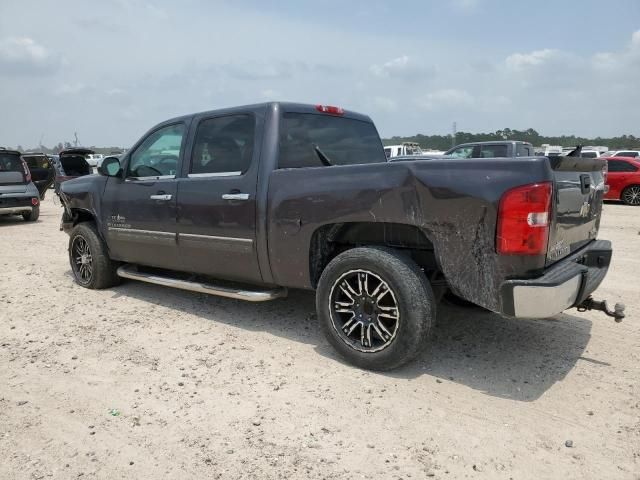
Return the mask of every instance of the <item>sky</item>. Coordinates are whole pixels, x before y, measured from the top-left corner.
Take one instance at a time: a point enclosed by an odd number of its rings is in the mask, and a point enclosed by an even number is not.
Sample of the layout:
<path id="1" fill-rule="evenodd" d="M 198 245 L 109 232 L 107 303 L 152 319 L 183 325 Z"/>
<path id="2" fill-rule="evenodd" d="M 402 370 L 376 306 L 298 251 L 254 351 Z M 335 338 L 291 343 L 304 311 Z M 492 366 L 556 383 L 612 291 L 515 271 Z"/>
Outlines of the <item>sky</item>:
<path id="1" fill-rule="evenodd" d="M 478 132 L 533 128 L 545 135 L 573 134 L 587 136 L 640 135 L 640 0 L 393 0 L 236 0 L 232 1 L 68 0 L 1 0 L 0 5 L 0 145 L 29 147 L 74 140 L 74 131 L 85 146 L 129 146 L 155 124 L 181 114 L 273 100 L 335 105 L 370 115 L 381 135 L 448 134 L 455 120 L 459 131 Z"/>

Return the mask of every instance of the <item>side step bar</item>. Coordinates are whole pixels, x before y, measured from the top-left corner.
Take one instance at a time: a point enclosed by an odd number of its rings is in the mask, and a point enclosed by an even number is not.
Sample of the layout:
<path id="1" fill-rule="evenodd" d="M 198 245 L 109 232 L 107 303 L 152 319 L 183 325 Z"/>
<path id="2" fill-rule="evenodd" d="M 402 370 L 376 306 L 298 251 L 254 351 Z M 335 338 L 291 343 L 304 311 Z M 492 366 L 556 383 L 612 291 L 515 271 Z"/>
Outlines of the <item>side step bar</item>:
<path id="1" fill-rule="evenodd" d="M 195 281 L 183 280 L 139 271 L 135 265 L 128 264 L 118 267 L 117 274 L 121 277 L 174 288 L 219 296 L 223 297 L 243 300 L 253 302 L 259 302 L 271 300 L 287 296 L 287 288 L 275 288 L 263 290 L 245 290 Z"/>

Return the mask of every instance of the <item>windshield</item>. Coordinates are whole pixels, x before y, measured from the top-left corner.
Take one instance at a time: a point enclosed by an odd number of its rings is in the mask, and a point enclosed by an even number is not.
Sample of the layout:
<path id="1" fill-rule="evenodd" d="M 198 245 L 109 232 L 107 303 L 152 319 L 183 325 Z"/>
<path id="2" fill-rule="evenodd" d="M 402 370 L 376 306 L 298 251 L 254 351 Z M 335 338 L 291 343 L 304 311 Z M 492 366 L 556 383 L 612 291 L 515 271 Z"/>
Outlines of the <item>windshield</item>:
<path id="1" fill-rule="evenodd" d="M 387 158 L 380 139 L 374 125 L 369 122 L 347 118 L 315 114 L 285 113 L 282 119 L 280 142 L 279 168 L 319 167 L 324 165 L 322 158 L 328 159 L 331 165 L 348 165 L 386 162 Z"/>

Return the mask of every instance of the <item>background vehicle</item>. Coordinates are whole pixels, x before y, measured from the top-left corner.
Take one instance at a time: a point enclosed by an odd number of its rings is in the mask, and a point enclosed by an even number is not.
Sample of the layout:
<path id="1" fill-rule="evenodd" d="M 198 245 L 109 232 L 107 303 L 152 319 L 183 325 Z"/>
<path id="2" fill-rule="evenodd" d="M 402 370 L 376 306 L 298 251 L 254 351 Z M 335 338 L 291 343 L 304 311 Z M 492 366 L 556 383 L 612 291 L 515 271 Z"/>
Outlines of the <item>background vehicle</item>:
<path id="1" fill-rule="evenodd" d="M 640 206 L 640 159 L 635 158 L 617 157 L 607 157 L 608 169 L 607 182 L 609 189 L 605 197 L 607 199 L 616 200 L 620 200 L 629 205 Z"/>
<path id="2" fill-rule="evenodd" d="M 411 142 L 406 142 L 400 145 L 390 145 L 384 147 L 384 151 L 387 158 L 391 158 L 399 156 L 416 155 L 422 155 L 422 151 L 419 144 Z"/>
<path id="3" fill-rule="evenodd" d="M 22 215 L 25 221 L 36 221 L 39 216 L 39 191 L 31 180 L 31 175 L 26 163 L 21 157 L 21 153 L 16 151 L 0 149 L 0 215 Z"/>
<path id="4" fill-rule="evenodd" d="M 494 141 L 492 142 L 481 142 L 460 144 L 445 152 L 445 156 L 457 158 L 504 158 L 527 157 L 534 156 L 534 150 L 533 145 L 527 142 L 517 141 Z"/>
<path id="5" fill-rule="evenodd" d="M 104 157 L 102 154 L 90 153 L 85 155 L 85 159 L 89 165 L 89 166 L 93 167 L 97 167 L 103 158 Z"/>
<path id="6" fill-rule="evenodd" d="M 603 156 L 606 157 L 619 157 L 636 158 L 640 156 L 640 151 L 634 150 L 620 150 L 616 151 L 609 151 L 604 153 Z"/>
<path id="7" fill-rule="evenodd" d="M 599 158 L 601 155 L 599 151 L 590 149 L 584 149 L 584 147 L 581 151 L 580 156 L 584 158 Z"/>
<path id="8" fill-rule="evenodd" d="M 29 168 L 32 180 L 38 190 L 41 200 L 44 200 L 47 189 L 53 185 L 55 177 L 55 169 L 48 156 L 42 153 L 26 153 L 21 156 Z"/>
<path id="9" fill-rule="evenodd" d="M 55 178 L 55 191 L 58 192 L 60 184 L 68 180 L 82 176 L 93 174 L 93 170 L 86 160 L 85 156 L 94 152 L 91 149 L 77 148 L 60 151 L 58 159 L 53 161 L 56 173 Z"/>
<path id="10" fill-rule="evenodd" d="M 69 260 L 77 283 L 87 288 L 105 288 L 117 283 L 120 277 L 252 301 L 268 300 L 286 295 L 286 288 L 315 289 L 319 322 L 330 343 L 351 362 L 366 369 L 391 369 L 408 361 L 420 351 L 435 319 L 437 300 L 448 290 L 470 302 L 511 317 L 548 317 L 575 306 L 583 306 L 606 275 L 612 252 L 609 241 L 596 240 L 603 198 L 605 161 L 559 157 L 552 162 L 547 157 L 414 160 L 388 162 L 378 133 L 369 117 L 331 106 L 270 103 L 200 113 L 168 120 L 151 129 L 121 160 L 105 159 L 98 174 L 62 183 L 60 195 L 65 207 L 61 226 L 69 235 Z"/>

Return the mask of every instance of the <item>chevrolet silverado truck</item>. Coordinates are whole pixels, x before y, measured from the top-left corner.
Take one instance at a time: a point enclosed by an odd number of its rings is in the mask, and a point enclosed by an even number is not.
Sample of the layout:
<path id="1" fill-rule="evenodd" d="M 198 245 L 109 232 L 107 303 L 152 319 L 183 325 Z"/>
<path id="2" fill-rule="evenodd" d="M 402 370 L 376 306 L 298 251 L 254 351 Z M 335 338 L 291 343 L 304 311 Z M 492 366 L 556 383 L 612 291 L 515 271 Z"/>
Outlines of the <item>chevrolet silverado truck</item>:
<path id="1" fill-rule="evenodd" d="M 358 367 L 380 370 L 393 369 L 417 356 L 434 324 L 438 300 L 449 291 L 470 302 L 508 317 L 542 318 L 552 316 L 572 307 L 601 309 L 621 320 L 623 305 L 612 312 L 590 296 L 606 275 L 612 255 L 611 242 L 597 239 L 604 189 L 602 160 L 561 157 L 552 164 L 547 157 L 411 160 L 388 163 L 377 130 L 369 117 L 334 106 L 269 103 L 194 114 L 168 120 L 152 128 L 120 159 L 106 158 L 97 174 L 66 181 L 60 187 L 64 208 L 61 228 L 69 234 L 69 261 L 77 284 L 94 290 L 114 286 L 123 278 L 257 302 L 285 296 L 289 288 L 315 290 L 317 312 L 321 329 L 338 352 Z"/>

